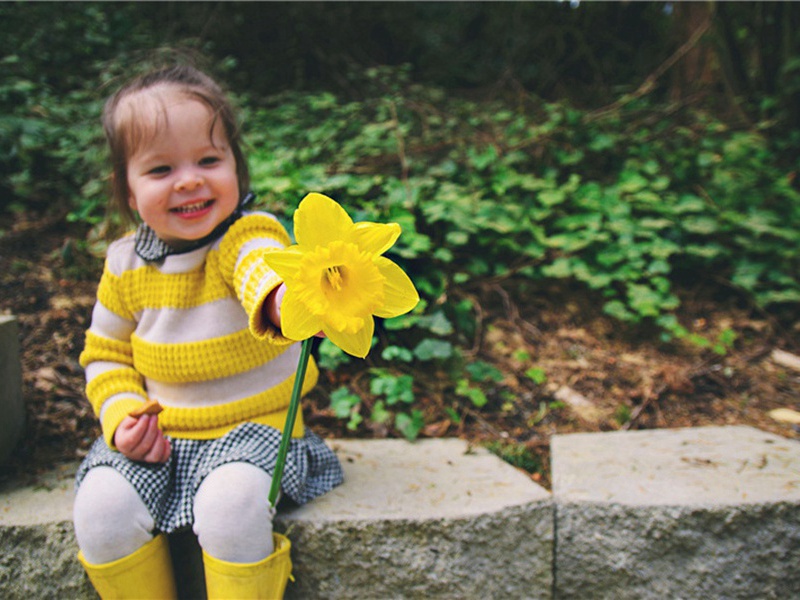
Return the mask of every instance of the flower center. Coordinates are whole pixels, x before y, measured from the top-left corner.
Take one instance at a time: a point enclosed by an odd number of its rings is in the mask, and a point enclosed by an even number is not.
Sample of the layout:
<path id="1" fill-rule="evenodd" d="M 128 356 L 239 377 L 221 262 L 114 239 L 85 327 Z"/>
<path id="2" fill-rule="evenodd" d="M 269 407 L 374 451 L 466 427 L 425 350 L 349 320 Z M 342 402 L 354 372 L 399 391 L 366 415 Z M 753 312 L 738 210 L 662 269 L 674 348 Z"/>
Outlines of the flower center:
<path id="1" fill-rule="evenodd" d="M 312 314 L 323 317 L 332 329 L 341 332 L 355 333 L 383 302 L 385 278 L 374 263 L 372 254 L 360 251 L 357 245 L 337 240 L 305 253 L 298 270 L 298 276 L 293 285 L 298 298 Z"/>
<path id="2" fill-rule="evenodd" d="M 340 264 L 339 266 L 332 266 L 327 268 L 325 274 L 327 284 L 335 291 L 341 291 L 344 284 L 343 268 Z"/>

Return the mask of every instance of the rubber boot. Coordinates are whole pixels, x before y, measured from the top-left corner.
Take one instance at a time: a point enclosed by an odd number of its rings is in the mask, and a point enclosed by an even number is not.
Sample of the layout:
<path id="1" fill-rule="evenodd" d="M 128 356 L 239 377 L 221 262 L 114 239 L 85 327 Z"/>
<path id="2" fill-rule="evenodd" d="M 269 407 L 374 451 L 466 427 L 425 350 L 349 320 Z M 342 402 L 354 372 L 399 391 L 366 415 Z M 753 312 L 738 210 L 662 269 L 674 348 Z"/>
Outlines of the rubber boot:
<path id="1" fill-rule="evenodd" d="M 290 555 L 291 544 L 288 538 L 279 534 L 273 533 L 274 551 L 271 555 L 261 561 L 253 563 L 233 563 L 216 559 L 203 551 L 203 559 L 208 600 L 227 599 L 246 600 L 244 599 L 278 600 L 283 598 L 287 583 L 291 576 L 292 565 Z"/>
<path id="2" fill-rule="evenodd" d="M 170 600 L 177 598 L 169 547 L 166 535 L 161 534 L 131 554 L 113 562 L 96 565 L 88 563 L 80 551 L 78 557 L 95 589 L 103 600 L 144 599 Z"/>

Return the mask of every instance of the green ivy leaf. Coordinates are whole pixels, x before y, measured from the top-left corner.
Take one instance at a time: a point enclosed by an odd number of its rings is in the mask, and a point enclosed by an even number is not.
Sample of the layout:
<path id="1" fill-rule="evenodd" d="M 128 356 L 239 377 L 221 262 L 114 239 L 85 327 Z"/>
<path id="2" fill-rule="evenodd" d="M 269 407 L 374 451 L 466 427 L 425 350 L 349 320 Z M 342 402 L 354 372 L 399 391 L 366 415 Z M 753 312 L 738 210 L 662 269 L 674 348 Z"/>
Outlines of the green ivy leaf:
<path id="1" fill-rule="evenodd" d="M 413 378 L 409 375 L 392 375 L 381 369 L 374 369 L 375 376 L 370 382 L 370 392 L 375 395 L 381 395 L 385 396 L 387 404 L 392 405 L 402 402 L 406 404 L 410 404 L 414 402 L 413 384 Z"/>
<path id="2" fill-rule="evenodd" d="M 375 401 L 375 403 L 371 412 L 370 419 L 373 422 L 377 424 L 383 424 L 388 422 L 391 418 L 391 414 L 385 407 L 385 403 L 381 400 Z"/>
<path id="3" fill-rule="evenodd" d="M 484 361 L 479 360 L 466 365 L 465 369 L 473 381 L 480 382 L 490 382 L 499 383 L 504 379 L 504 375 L 498 368 L 491 364 Z"/>
<path id="4" fill-rule="evenodd" d="M 537 385 L 541 385 L 546 382 L 547 378 L 545 371 L 541 368 L 536 367 L 532 367 L 525 371 L 525 375 L 530 379 Z"/>
<path id="5" fill-rule="evenodd" d="M 406 413 L 398 413 L 395 417 L 395 426 L 402 434 L 405 438 L 411 441 L 415 440 L 424 426 L 424 420 L 423 413 L 419 410 L 416 409 L 412 410 L 410 415 Z"/>
<path id="6" fill-rule="evenodd" d="M 406 348 L 394 345 L 390 345 L 383 350 L 381 354 L 382 359 L 388 361 L 398 360 L 407 363 L 413 361 L 413 355 L 411 351 Z"/>
<path id="7" fill-rule="evenodd" d="M 359 412 L 360 403 L 361 403 L 360 397 L 350 392 L 348 388 L 343 386 L 332 392 L 330 397 L 331 401 L 331 407 L 337 417 L 343 419 L 348 418 L 347 428 L 354 431 L 363 420 Z"/>
<path id="8" fill-rule="evenodd" d="M 419 343 L 413 350 L 414 355 L 421 361 L 427 361 L 435 359 L 443 360 L 452 357 L 454 353 L 452 344 L 446 341 L 427 338 Z"/>
<path id="9" fill-rule="evenodd" d="M 487 404 L 488 400 L 484 392 L 480 389 L 471 385 L 467 379 L 460 379 L 458 382 L 455 390 L 457 395 L 468 398 L 475 407 L 480 408 Z"/>

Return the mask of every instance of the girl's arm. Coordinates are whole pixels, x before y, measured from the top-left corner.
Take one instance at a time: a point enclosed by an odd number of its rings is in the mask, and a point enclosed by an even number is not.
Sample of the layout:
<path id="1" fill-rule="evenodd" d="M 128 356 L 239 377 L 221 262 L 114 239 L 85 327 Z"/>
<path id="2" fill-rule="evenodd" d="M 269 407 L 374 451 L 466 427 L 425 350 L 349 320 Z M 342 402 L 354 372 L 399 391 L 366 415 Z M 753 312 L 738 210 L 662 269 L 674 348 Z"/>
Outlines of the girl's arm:
<path id="1" fill-rule="evenodd" d="M 125 270 L 124 261 L 125 252 L 120 252 L 120 242 L 115 242 L 109 248 L 109 253 L 98 289 L 98 299 L 93 311 L 91 324 L 86 335 L 85 346 L 79 360 L 85 370 L 87 382 L 86 394 L 101 424 L 104 439 L 109 446 L 136 460 L 141 456 L 164 456 L 163 442 L 154 442 L 154 437 L 143 435 L 150 420 L 145 419 L 140 427 L 134 427 L 136 420 L 127 416 L 130 411 L 142 405 L 148 398 L 142 375 L 134 368 L 131 336 L 136 326 L 133 316 L 125 301 L 125 295 L 121 291 L 121 273 Z M 115 445 L 118 441 L 123 443 L 125 451 Z M 152 452 L 154 443 L 158 448 Z M 145 450 L 141 445 L 150 446 Z"/>
<path id="2" fill-rule="evenodd" d="M 281 336 L 280 321 L 280 310 L 282 279 L 262 260 L 264 253 L 286 247 L 291 242 L 288 234 L 280 223 L 272 216 L 266 213 L 252 213 L 244 216 L 231 226 L 221 242 L 219 251 L 220 257 L 219 264 L 222 276 L 229 284 L 239 300 L 248 316 L 250 332 L 258 339 L 271 342 L 276 345 L 288 345 L 294 342 Z"/>

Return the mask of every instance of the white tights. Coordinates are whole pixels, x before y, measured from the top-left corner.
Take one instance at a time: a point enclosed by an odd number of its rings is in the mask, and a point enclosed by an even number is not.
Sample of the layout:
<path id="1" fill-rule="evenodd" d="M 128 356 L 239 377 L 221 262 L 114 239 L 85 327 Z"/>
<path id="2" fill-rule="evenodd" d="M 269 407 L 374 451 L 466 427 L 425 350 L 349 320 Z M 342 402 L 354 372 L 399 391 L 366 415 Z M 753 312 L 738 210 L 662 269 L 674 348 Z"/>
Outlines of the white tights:
<path id="1" fill-rule="evenodd" d="M 268 497 L 271 479 L 267 473 L 249 463 L 233 462 L 215 469 L 202 481 L 194 500 L 194 531 L 202 548 L 210 555 L 221 560 L 235 563 L 258 562 L 273 553 L 272 530 L 273 508 L 269 506 Z M 155 522 L 142 500 L 131 484 L 119 473 L 110 467 L 97 467 L 90 470 L 81 483 L 74 503 L 74 524 L 78 545 L 88 563 L 104 564 L 130 555 L 154 537 Z"/>

